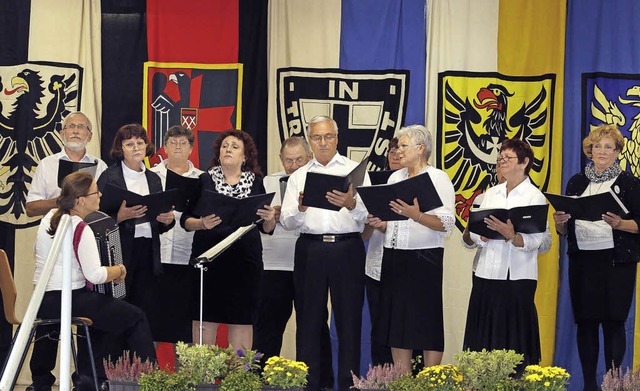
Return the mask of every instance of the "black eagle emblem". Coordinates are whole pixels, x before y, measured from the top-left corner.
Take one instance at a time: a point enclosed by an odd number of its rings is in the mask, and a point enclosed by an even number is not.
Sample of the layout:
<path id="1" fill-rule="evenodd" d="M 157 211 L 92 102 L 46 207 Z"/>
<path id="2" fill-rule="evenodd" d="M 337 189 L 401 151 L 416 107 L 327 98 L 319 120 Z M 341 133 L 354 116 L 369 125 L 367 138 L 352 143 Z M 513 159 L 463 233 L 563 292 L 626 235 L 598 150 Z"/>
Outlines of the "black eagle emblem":
<path id="1" fill-rule="evenodd" d="M 25 68 L 6 81 L 0 78 L 0 151 L 1 177 L 6 179 L 0 181 L 0 215 L 10 215 L 17 220 L 24 214 L 26 197 L 31 180 L 31 176 L 40 160 L 49 155 L 59 152 L 62 147 L 62 142 L 56 131 L 63 117 L 76 108 L 70 103 L 78 98 L 78 84 L 76 73 L 69 76 L 53 74 L 46 82 L 37 70 Z M 3 102 L 9 103 L 9 110 L 3 107 Z M 7 110 L 9 115 L 3 115 Z M 47 101 L 43 101 L 46 96 Z"/>
<path id="2" fill-rule="evenodd" d="M 547 97 L 547 92 L 544 86 L 532 101 L 522 103 L 519 109 L 509 117 L 508 107 L 515 94 L 502 85 L 491 83 L 480 89 L 471 103 L 468 97 L 462 98 L 457 94 L 447 81 L 444 87 L 445 99 L 452 109 L 445 109 L 444 118 L 447 130 L 444 134 L 444 143 L 456 146 L 444 156 L 444 169 L 450 169 L 455 166 L 459 167 L 452 179 L 456 194 L 456 213 L 466 221 L 474 199 L 487 188 L 497 183 L 495 168 L 501 145 L 506 138 L 522 139 L 530 144 L 532 148 L 541 147 L 545 144 L 546 135 L 534 132 L 547 121 L 547 108 L 540 113 L 540 109 Z M 544 161 L 534 157 L 532 171 L 541 172 Z M 469 189 L 474 190 L 472 197 L 466 198 L 460 193 Z"/>

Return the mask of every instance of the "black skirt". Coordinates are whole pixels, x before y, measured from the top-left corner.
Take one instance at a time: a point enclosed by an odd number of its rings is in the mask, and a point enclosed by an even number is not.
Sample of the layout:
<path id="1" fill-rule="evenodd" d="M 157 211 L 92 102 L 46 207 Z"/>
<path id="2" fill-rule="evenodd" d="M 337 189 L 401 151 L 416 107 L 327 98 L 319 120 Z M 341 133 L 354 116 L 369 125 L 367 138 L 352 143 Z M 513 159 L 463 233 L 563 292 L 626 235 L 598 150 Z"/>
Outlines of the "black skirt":
<path id="1" fill-rule="evenodd" d="M 189 275 L 194 267 L 187 265 L 167 264 L 163 264 L 163 274 L 159 276 L 157 304 L 157 311 L 163 314 L 163 322 L 156 326 L 155 340 L 158 341 L 175 343 L 179 341 L 187 343 L 191 342 L 192 338 L 192 321 L 190 307 L 189 305 L 191 292 Z"/>
<path id="2" fill-rule="evenodd" d="M 541 354 L 538 320 L 534 299 L 537 284 L 537 280 L 500 280 L 484 279 L 474 275 L 467 317 L 463 348 L 475 351 L 499 349 L 511 349 L 524 355 L 523 366 L 540 363 Z"/>
<path id="3" fill-rule="evenodd" d="M 439 351 L 444 351 L 443 304 L 442 300 L 443 260 L 444 249 L 440 248 L 412 250 L 402 250 L 385 248 L 382 265 L 380 306 L 375 341 L 395 348 Z"/>
<path id="4" fill-rule="evenodd" d="M 614 253 L 612 249 L 593 251 L 578 251 L 569 256 L 569 267 L 568 271 L 571 300 L 575 320 L 619 321 L 624 322 L 628 316 L 634 293 L 637 263 L 613 263 Z"/>

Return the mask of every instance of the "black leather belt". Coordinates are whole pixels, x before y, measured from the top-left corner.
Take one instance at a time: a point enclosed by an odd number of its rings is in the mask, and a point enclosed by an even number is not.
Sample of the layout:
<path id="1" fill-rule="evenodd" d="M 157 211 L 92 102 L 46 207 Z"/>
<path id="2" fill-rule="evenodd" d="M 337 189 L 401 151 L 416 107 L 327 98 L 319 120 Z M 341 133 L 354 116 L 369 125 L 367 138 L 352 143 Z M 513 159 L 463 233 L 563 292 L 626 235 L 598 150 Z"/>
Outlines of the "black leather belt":
<path id="1" fill-rule="evenodd" d="M 333 243 L 338 242 L 344 240 L 360 237 L 360 233 L 354 232 L 353 233 L 337 234 L 314 234 L 302 233 L 300 236 L 304 238 L 314 240 L 321 241 L 327 243 Z"/>

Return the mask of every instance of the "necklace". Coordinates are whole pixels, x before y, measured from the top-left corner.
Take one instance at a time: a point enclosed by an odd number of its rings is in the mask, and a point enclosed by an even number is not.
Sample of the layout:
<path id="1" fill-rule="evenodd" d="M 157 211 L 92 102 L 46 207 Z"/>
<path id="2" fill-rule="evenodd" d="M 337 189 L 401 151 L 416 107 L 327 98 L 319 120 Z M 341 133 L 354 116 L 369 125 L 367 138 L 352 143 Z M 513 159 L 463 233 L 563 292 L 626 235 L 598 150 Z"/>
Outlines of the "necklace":
<path id="1" fill-rule="evenodd" d="M 595 191 L 593 191 L 593 187 L 595 186 L 595 183 L 591 181 L 588 190 L 588 195 L 592 195 L 599 194 L 600 189 L 601 189 L 604 182 L 600 182 L 599 185 Z"/>

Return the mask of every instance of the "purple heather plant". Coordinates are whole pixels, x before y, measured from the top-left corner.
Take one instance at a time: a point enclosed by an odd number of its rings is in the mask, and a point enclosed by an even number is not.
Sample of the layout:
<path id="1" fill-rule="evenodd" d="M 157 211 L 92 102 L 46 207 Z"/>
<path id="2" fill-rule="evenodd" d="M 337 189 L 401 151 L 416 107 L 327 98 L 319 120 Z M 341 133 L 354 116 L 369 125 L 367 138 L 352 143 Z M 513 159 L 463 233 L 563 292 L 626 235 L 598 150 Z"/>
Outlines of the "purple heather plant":
<path id="1" fill-rule="evenodd" d="M 132 359 L 129 351 L 124 351 L 123 355 L 118 358 L 114 364 L 111 360 L 110 356 L 108 360 L 104 359 L 103 363 L 106 376 L 109 381 L 133 382 L 137 382 L 142 374 L 148 374 L 157 369 L 157 365 L 148 360 L 148 359 L 143 362 L 134 352 Z"/>
<path id="2" fill-rule="evenodd" d="M 603 379 L 602 386 L 601 384 L 602 391 L 631 391 L 640 389 L 640 369 L 635 371 L 628 368 L 623 372 L 622 368 L 613 368 L 606 373 Z"/>
<path id="3" fill-rule="evenodd" d="M 350 388 L 363 389 L 388 389 L 391 382 L 409 371 L 408 369 L 401 366 L 396 366 L 386 363 L 387 364 L 374 366 L 369 365 L 369 369 L 366 376 L 362 378 L 359 378 L 351 371 L 354 385 Z"/>

